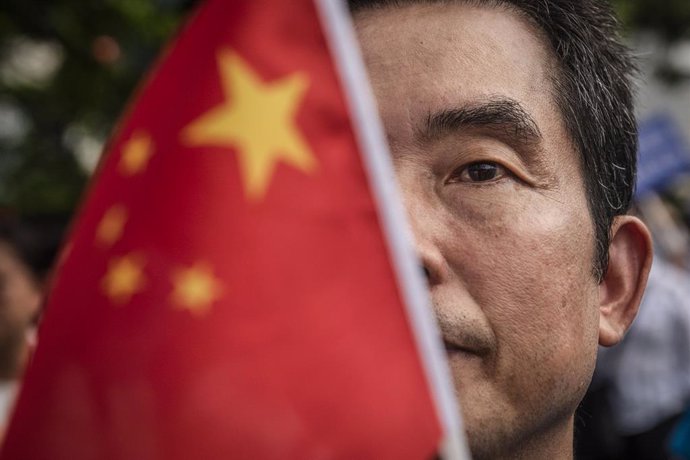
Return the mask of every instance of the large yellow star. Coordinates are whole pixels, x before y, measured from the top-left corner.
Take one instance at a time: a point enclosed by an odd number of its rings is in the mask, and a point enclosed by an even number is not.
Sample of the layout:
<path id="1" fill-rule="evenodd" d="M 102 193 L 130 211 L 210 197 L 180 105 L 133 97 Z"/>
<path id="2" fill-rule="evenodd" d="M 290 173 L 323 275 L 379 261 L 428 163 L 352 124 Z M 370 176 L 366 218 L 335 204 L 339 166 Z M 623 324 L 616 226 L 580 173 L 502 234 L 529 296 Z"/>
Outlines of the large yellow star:
<path id="1" fill-rule="evenodd" d="M 204 314 L 210 309 L 211 305 L 221 294 L 222 289 L 219 281 L 216 279 L 208 265 L 202 263 L 198 263 L 188 268 L 181 268 L 173 271 L 172 276 L 173 291 L 171 295 L 171 301 L 176 308 L 187 310 L 196 315 Z"/>
<path id="2" fill-rule="evenodd" d="M 144 288 L 145 282 L 143 271 L 143 260 L 138 256 L 133 254 L 129 254 L 124 256 L 114 258 L 109 264 L 107 272 L 105 276 L 102 280 L 101 286 L 105 294 L 116 304 L 123 304 L 129 302 L 132 296 L 140 291 Z"/>
<path id="3" fill-rule="evenodd" d="M 261 199 L 265 194 L 277 162 L 281 161 L 307 173 L 315 169 L 316 163 L 314 157 L 296 124 L 296 114 L 308 85 L 307 79 L 304 75 L 296 73 L 271 82 L 264 82 L 237 53 L 230 50 L 221 50 L 218 56 L 218 62 L 225 101 L 196 119 L 182 131 L 182 141 L 189 146 L 200 146 L 209 145 L 235 147 L 239 156 L 239 164 L 246 196 L 252 200 Z"/>

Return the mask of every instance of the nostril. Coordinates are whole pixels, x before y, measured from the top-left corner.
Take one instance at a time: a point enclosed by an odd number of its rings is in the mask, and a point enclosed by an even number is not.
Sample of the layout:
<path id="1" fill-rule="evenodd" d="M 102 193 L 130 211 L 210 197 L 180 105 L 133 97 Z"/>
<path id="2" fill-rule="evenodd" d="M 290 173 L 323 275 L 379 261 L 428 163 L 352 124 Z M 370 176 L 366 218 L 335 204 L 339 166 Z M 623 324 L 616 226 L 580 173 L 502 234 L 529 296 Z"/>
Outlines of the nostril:
<path id="1" fill-rule="evenodd" d="M 428 283 L 431 279 L 431 273 L 429 269 L 425 266 L 421 266 L 421 268 Z"/>

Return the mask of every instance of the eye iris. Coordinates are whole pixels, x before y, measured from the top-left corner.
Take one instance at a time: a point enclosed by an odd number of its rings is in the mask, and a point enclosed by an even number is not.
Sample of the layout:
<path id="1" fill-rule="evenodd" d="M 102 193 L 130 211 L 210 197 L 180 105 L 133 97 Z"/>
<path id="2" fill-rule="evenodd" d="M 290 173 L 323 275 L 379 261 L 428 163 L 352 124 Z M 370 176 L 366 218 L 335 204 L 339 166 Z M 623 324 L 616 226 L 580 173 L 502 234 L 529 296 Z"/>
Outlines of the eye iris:
<path id="1" fill-rule="evenodd" d="M 486 181 L 494 179 L 498 173 L 498 169 L 496 165 L 488 163 L 478 163 L 469 166 L 467 171 L 469 176 L 472 181 Z"/>

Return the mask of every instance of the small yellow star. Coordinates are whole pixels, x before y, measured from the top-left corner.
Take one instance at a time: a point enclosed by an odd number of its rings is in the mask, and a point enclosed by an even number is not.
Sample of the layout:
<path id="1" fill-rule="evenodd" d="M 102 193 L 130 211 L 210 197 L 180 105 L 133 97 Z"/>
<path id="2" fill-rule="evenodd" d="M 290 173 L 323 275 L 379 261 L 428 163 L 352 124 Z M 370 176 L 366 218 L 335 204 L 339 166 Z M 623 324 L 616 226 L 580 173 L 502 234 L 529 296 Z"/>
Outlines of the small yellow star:
<path id="1" fill-rule="evenodd" d="M 191 267 L 174 270 L 172 274 L 173 291 L 171 295 L 171 300 L 175 307 L 179 309 L 188 310 L 195 315 L 200 315 L 206 313 L 210 308 L 212 303 L 220 297 L 222 289 L 220 282 L 216 279 L 208 265 L 203 263 L 197 263 Z"/>
<path id="2" fill-rule="evenodd" d="M 126 176 L 131 176 L 143 172 L 147 166 L 151 156 L 153 155 L 153 143 L 151 138 L 147 133 L 140 131 L 136 131 L 122 148 L 122 152 L 118 166 L 120 172 Z"/>
<path id="3" fill-rule="evenodd" d="M 246 196 L 252 200 L 261 199 L 265 194 L 277 162 L 281 161 L 307 173 L 315 169 L 316 161 L 296 124 L 295 117 L 308 86 L 307 78 L 303 75 L 296 73 L 271 82 L 264 82 L 238 54 L 227 49 L 219 52 L 218 63 L 225 101 L 202 115 L 182 131 L 182 142 L 190 146 L 202 146 L 209 145 L 233 147 L 237 150 L 239 165 Z"/>
<path id="4" fill-rule="evenodd" d="M 106 246 L 111 246 L 121 238 L 126 223 L 128 218 L 128 213 L 126 208 L 121 203 L 110 207 L 103 216 L 100 221 L 96 231 L 96 236 L 97 242 Z"/>
<path id="5" fill-rule="evenodd" d="M 132 254 L 117 257 L 110 261 L 106 275 L 102 280 L 101 286 L 104 292 L 114 303 L 119 304 L 128 303 L 133 295 L 139 292 L 144 288 L 145 282 L 143 271 L 143 260 L 139 256 Z"/>

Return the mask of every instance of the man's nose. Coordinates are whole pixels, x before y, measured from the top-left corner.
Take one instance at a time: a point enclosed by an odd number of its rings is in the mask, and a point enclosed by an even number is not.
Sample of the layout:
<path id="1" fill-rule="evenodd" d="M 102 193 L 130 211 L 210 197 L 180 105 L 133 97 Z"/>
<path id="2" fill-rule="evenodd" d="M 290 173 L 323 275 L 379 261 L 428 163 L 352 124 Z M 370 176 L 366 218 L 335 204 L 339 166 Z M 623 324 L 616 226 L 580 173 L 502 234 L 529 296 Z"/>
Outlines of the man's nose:
<path id="1" fill-rule="evenodd" d="M 440 245 L 440 233 L 443 227 L 437 215 L 438 209 L 434 202 L 432 192 L 424 190 L 416 180 L 417 185 L 401 180 L 400 185 L 404 204 L 413 235 L 415 248 L 419 261 L 420 267 L 430 287 L 443 283 L 448 273 L 448 267 Z"/>
<path id="2" fill-rule="evenodd" d="M 442 253 L 436 245 L 431 243 L 419 230 L 413 230 L 416 251 L 419 261 L 421 269 L 430 287 L 443 283 L 447 276 L 447 265 Z"/>

